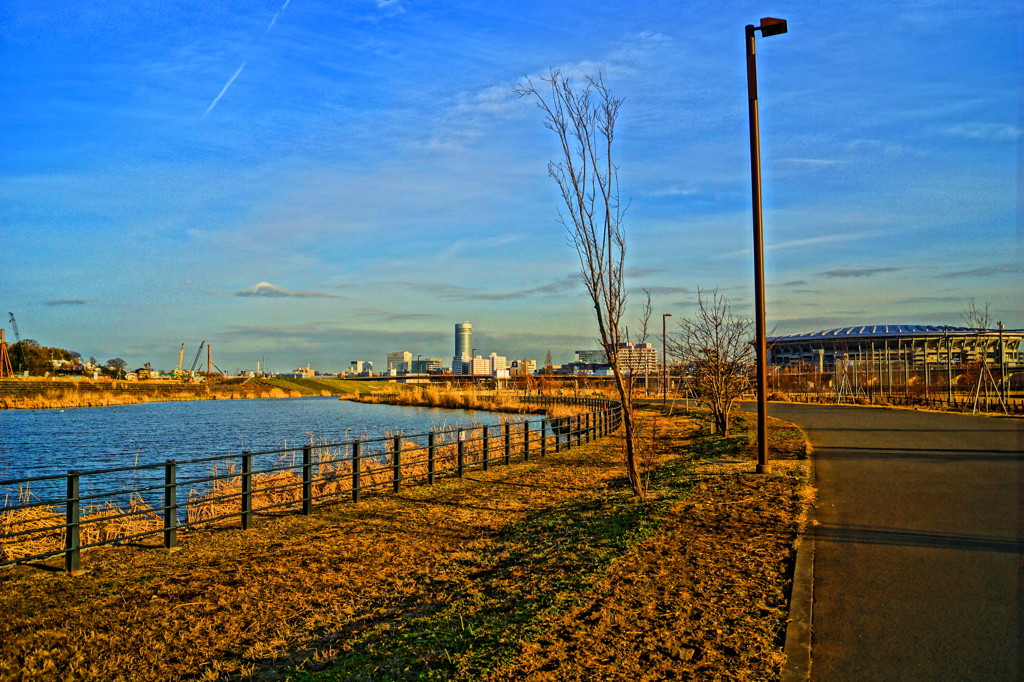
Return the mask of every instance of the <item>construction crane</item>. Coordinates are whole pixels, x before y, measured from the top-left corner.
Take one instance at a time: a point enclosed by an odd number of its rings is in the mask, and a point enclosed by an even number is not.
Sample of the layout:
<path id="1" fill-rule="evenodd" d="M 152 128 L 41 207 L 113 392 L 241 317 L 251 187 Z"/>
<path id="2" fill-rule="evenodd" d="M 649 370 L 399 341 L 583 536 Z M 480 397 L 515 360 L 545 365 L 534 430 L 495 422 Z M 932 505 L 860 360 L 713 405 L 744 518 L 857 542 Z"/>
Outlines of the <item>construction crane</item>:
<path id="1" fill-rule="evenodd" d="M 179 358 L 178 360 L 176 372 L 180 373 L 182 369 L 184 352 L 185 348 L 185 343 L 183 342 L 180 347 L 179 354 Z"/>
<path id="2" fill-rule="evenodd" d="M 21 358 L 21 363 L 19 367 L 19 372 L 28 368 L 28 363 L 25 354 L 24 345 L 20 342 L 22 341 L 17 323 L 13 312 L 9 312 L 9 319 L 13 329 Z"/>
<path id="3" fill-rule="evenodd" d="M 200 355 L 206 343 L 204 339 L 200 345 L 191 364 L 189 371 L 189 375 L 194 375 L 195 370 L 199 361 Z"/>

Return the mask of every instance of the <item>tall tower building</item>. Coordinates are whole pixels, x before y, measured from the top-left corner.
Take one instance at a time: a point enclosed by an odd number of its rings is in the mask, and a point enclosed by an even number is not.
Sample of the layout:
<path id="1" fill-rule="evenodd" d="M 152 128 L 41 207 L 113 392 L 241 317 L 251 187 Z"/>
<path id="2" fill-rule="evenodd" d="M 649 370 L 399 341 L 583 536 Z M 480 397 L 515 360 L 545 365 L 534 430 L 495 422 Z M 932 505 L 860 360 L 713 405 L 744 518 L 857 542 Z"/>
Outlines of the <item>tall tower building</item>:
<path id="1" fill-rule="evenodd" d="M 455 350 L 454 357 L 459 359 L 472 357 L 472 325 L 468 322 L 458 323 L 455 326 Z"/>

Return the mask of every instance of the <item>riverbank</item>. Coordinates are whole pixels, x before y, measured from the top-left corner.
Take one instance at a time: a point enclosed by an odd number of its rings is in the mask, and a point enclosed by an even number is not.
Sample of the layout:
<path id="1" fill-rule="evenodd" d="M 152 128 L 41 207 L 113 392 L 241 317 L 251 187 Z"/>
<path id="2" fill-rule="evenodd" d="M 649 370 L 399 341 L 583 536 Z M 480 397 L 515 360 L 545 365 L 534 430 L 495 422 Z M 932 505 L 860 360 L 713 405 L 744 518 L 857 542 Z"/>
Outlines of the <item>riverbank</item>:
<path id="1" fill-rule="evenodd" d="M 475 388 L 451 388 L 431 385 L 425 387 L 413 385 L 386 384 L 379 390 L 364 392 L 353 395 L 352 399 L 362 403 L 414 407 L 472 410 L 525 414 L 545 414 L 553 418 L 569 417 L 589 411 L 591 407 L 566 403 L 540 406 L 536 401 L 529 401 L 522 391 L 511 391 L 479 390 Z M 602 392 L 579 394 L 573 397 L 608 399 Z"/>
<path id="2" fill-rule="evenodd" d="M 201 400 L 255 399 L 312 396 L 351 396 L 364 392 L 380 390 L 381 383 L 325 379 L 278 379 L 264 378 L 254 379 L 236 378 L 214 379 L 201 383 L 188 383 L 165 381 L 123 381 L 107 379 L 39 378 L 12 378 L 0 380 L 0 409 L 57 409 L 137 404 L 151 402 Z"/>
<path id="3" fill-rule="evenodd" d="M 706 435 L 701 421 L 648 408 L 640 413 L 658 463 L 646 501 L 634 500 L 621 473 L 621 444 L 617 437 L 436 485 L 405 488 L 400 495 L 367 495 L 362 503 L 320 507 L 312 516 L 260 516 L 253 530 L 226 529 L 183 535 L 177 553 L 128 546 L 90 551 L 87 574 L 72 577 L 20 565 L 0 573 L 0 677 L 7 679 L 116 678 L 126 670 L 150 680 L 235 678 L 304 680 L 457 679 L 777 679 L 781 667 L 794 539 L 808 497 L 803 435 L 789 424 L 770 421 L 774 476 L 753 476 L 752 419 L 726 439 Z"/>

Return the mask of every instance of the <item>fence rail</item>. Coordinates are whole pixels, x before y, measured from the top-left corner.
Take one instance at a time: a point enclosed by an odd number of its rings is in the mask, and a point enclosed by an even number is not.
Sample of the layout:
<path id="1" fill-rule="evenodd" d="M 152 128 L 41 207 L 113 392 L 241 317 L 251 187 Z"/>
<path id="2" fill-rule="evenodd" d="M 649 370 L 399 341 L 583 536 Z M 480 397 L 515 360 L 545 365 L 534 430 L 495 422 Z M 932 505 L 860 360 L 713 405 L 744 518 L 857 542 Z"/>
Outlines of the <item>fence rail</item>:
<path id="1" fill-rule="evenodd" d="M 615 431 L 622 421 L 619 402 L 596 398 L 555 398 L 539 396 L 520 399 L 540 406 L 568 405 L 590 409 L 578 415 L 507 421 L 498 425 L 433 429 L 425 433 L 312 444 L 301 447 L 181 460 L 169 459 L 161 463 L 84 471 L 70 470 L 67 474 L 0 480 L 0 491 L 18 489 L 18 503 L 0 508 L 0 567 L 63 556 L 67 572 L 80 570 L 81 550 L 107 545 L 123 545 L 159 536 L 161 547 L 176 548 L 180 531 L 235 522 L 247 530 L 259 513 L 292 510 L 311 515 L 316 503 L 347 500 L 357 504 L 365 491 L 399 492 L 403 486 L 435 483 L 443 477 L 463 477 L 467 471 L 505 465 L 588 443 Z M 130 471 L 141 484 L 109 490 L 109 474 Z M 41 484 L 49 490 L 61 485 L 66 495 L 37 500 L 27 493 L 29 486 Z"/>
<path id="2" fill-rule="evenodd" d="M 961 412 L 1024 415 L 1024 399 L 961 395 L 954 394 L 951 398 L 933 395 L 915 395 L 895 393 L 867 392 L 849 395 L 837 396 L 835 392 L 812 392 L 785 390 L 769 390 L 769 399 L 777 399 L 781 397 L 790 402 L 857 404 L 891 406 L 920 407 L 951 410 Z"/>

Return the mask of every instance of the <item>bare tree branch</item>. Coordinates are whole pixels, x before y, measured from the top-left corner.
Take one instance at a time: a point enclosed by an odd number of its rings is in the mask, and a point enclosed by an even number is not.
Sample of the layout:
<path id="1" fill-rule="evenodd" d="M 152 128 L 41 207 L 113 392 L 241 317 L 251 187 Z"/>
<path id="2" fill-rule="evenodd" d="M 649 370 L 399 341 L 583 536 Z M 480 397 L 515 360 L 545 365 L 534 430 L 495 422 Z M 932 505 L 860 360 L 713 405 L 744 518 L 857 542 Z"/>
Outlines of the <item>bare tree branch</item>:
<path id="1" fill-rule="evenodd" d="M 961 313 L 961 317 L 968 327 L 979 329 L 989 329 L 991 323 L 990 302 L 985 302 L 981 308 L 977 306 L 973 297 L 969 306 L 965 311 Z"/>
<path id="2" fill-rule="evenodd" d="M 735 402 L 747 389 L 750 383 L 750 367 L 757 353 L 752 342 L 754 324 L 751 320 L 734 316 L 729 299 L 713 290 L 709 299 L 702 288 L 697 288 L 698 309 L 695 316 L 678 320 L 679 332 L 667 342 L 667 351 L 691 373 L 691 388 L 697 400 L 708 407 L 717 432 L 728 436 L 730 413 Z"/>
<path id="3" fill-rule="evenodd" d="M 544 125 L 556 134 L 561 149 L 560 161 L 549 161 L 548 172 L 560 189 L 565 209 L 558 215 L 580 260 L 580 274 L 594 309 L 599 331 L 599 340 L 611 367 L 624 412 L 626 473 L 635 494 L 642 497 L 645 493 L 643 482 L 637 471 L 632 395 L 619 362 L 623 339 L 621 322 L 626 306 L 624 280 L 625 236 L 622 224 L 625 210 L 619 196 L 618 168 L 612 159 L 615 127 L 623 99 L 614 96 L 604 83 L 602 75 L 586 78 L 582 87 L 574 87 L 568 78 L 556 70 L 537 84 L 528 78 L 515 89 L 519 95 L 530 97 L 545 115 Z"/>

